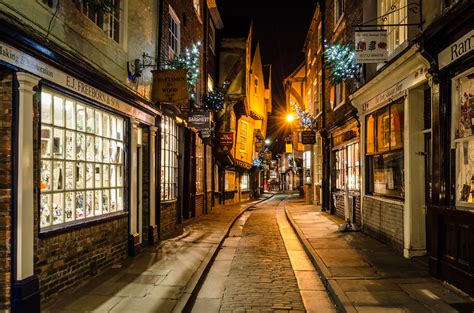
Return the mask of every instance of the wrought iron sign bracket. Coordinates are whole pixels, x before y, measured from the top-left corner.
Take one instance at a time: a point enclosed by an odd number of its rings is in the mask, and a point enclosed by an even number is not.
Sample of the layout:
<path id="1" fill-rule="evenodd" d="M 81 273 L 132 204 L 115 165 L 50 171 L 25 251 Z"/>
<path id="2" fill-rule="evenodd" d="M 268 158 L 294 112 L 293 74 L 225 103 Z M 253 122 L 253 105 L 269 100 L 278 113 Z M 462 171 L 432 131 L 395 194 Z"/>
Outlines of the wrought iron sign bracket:
<path id="1" fill-rule="evenodd" d="M 424 22 L 422 15 L 422 0 L 418 0 L 418 3 L 413 3 L 415 2 L 410 3 L 405 6 L 398 8 L 396 4 L 393 4 L 388 12 L 384 14 L 373 19 L 367 21 L 363 23 L 352 25 L 352 27 L 359 28 L 371 27 L 404 26 L 417 26 L 421 31 L 423 26 Z M 377 23 L 378 20 L 385 22 L 388 18 L 388 16 L 406 8 L 410 12 L 414 14 L 418 13 L 419 17 L 419 22 L 417 23 L 392 24 L 381 24 Z M 375 20 L 376 24 L 368 24 L 374 22 Z"/>

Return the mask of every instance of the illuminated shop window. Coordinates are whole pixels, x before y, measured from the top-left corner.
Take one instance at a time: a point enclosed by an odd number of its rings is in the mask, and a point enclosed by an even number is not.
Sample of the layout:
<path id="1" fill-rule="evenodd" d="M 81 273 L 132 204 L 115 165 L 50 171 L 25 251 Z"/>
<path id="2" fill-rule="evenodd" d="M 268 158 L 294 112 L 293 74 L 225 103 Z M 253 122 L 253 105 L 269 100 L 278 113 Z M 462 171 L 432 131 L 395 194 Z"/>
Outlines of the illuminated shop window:
<path id="1" fill-rule="evenodd" d="M 46 90 L 41 93 L 41 132 L 40 227 L 44 229 L 53 226 L 110 214 L 124 209 L 124 120 L 118 116 L 74 100 L 57 93 Z"/>
<path id="2" fill-rule="evenodd" d="M 399 198 L 404 198 L 404 191 L 403 170 L 404 166 L 403 155 L 403 128 L 404 122 L 403 99 L 399 101 L 381 109 L 366 117 L 366 147 L 368 171 L 368 178 L 367 185 L 369 194 L 380 195 Z"/>
<path id="3" fill-rule="evenodd" d="M 212 164 L 212 147 L 208 145 L 206 145 L 206 182 L 207 192 L 212 191 L 212 173 L 213 169 Z"/>
<path id="4" fill-rule="evenodd" d="M 469 71 L 453 81 L 452 109 L 453 115 L 452 120 L 453 136 L 456 152 L 456 204 L 470 206 L 474 206 L 474 70 Z"/>
<path id="5" fill-rule="evenodd" d="M 196 156 L 195 154 L 196 162 L 196 193 L 203 193 L 204 191 L 204 146 L 201 139 L 196 134 L 196 141 L 195 139 L 196 147 Z"/>
<path id="6" fill-rule="evenodd" d="M 225 191 L 234 191 L 235 189 L 235 172 L 226 170 L 225 173 Z"/>
<path id="7" fill-rule="evenodd" d="M 347 190 L 360 190 L 360 164 L 359 147 L 359 143 L 354 143 L 349 145 L 348 145 L 339 150 L 335 151 L 335 165 L 334 174 L 336 182 L 336 189 L 341 190 L 345 190 L 347 183 Z"/>
<path id="8" fill-rule="evenodd" d="M 249 188 L 249 175 L 247 174 L 242 174 L 241 178 L 241 182 L 240 186 L 241 190 L 248 190 Z"/>
<path id="9" fill-rule="evenodd" d="M 178 158 L 177 153 L 178 149 L 177 126 L 176 121 L 174 118 L 167 116 L 163 116 L 161 126 L 161 200 L 167 201 L 176 199 L 177 195 L 177 184 L 178 162 Z"/>

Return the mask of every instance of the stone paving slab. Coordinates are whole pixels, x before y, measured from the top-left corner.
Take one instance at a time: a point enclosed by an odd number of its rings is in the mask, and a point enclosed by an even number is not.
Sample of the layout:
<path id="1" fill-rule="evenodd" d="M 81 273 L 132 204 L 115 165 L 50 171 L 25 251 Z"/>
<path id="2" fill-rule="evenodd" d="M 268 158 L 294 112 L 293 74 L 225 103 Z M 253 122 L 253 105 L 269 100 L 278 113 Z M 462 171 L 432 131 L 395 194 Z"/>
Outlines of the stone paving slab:
<path id="1" fill-rule="evenodd" d="M 269 194 L 259 200 L 230 206 L 222 206 L 214 208 L 212 212 L 193 219 L 186 223 L 183 235 L 163 241 L 158 245 L 145 247 L 138 256 L 128 259 L 101 273 L 78 286 L 67 291 L 42 306 L 42 313 L 68 312 L 166 312 L 181 311 L 215 252 L 229 230 L 232 222 L 245 210 L 256 203 L 266 199 Z"/>
<path id="2" fill-rule="evenodd" d="M 406 259 L 390 247 L 370 237 L 362 232 L 338 232 L 338 226 L 344 222 L 322 211 L 318 207 L 311 205 L 306 205 L 302 200 L 287 201 L 286 212 L 288 219 L 294 228 L 308 255 L 319 272 L 330 292 L 337 302 L 340 311 L 351 312 L 457 312 L 456 307 L 468 308 L 466 312 L 474 312 L 474 300 L 462 294 L 430 276 L 425 266 L 413 260 Z"/>

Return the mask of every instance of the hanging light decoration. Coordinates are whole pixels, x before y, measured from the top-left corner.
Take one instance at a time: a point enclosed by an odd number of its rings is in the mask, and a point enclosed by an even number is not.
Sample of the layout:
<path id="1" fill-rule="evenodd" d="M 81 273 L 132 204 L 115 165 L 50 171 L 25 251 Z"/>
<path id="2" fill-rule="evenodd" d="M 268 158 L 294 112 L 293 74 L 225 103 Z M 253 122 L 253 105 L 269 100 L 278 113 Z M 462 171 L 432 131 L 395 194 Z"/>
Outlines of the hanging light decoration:
<path id="1" fill-rule="evenodd" d="M 180 54 L 171 60 L 166 60 L 164 68 L 167 69 L 187 69 L 187 75 L 188 89 L 190 96 L 192 100 L 196 100 L 195 89 L 198 81 L 200 77 L 200 72 L 199 68 L 200 64 L 200 56 L 199 52 L 200 42 L 196 43 L 198 44 L 193 44 L 192 49 L 186 48 L 184 54 Z"/>
<path id="2" fill-rule="evenodd" d="M 294 109 L 298 120 L 300 124 L 303 128 L 308 128 L 312 129 L 316 128 L 317 122 L 316 123 L 316 118 L 309 113 L 303 110 L 295 103 L 291 101 L 290 100 L 290 104 L 293 109 Z"/>
<path id="3" fill-rule="evenodd" d="M 331 84 L 335 84 L 340 83 L 349 78 L 354 78 L 359 71 L 359 66 L 356 62 L 354 50 L 351 47 L 351 41 L 344 44 L 336 44 L 332 46 L 327 48 L 324 53 L 325 59 L 325 64 L 330 73 L 328 78 Z"/>
<path id="4" fill-rule="evenodd" d="M 227 91 L 228 82 L 224 82 L 222 86 L 223 87 L 218 87 L 211 91 L 206 94 L 203 95 L 203 108 L 208 111 L 218 112 L 222 110 L 224 106 L 226 89 Z"/>

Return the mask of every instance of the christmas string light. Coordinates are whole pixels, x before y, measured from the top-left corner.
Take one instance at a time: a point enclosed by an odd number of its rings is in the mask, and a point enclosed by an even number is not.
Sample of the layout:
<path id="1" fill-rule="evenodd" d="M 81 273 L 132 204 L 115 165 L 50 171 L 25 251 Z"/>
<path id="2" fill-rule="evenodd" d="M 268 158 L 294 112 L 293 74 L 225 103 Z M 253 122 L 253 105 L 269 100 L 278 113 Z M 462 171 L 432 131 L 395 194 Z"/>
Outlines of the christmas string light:
<path id="1" fill-rule="evenodd" d="M 312 129 L 316 128 L 316 118 L 309 113 L 303 110 L 295 103 L 291 101 L 290 100 L 290 104 L 293 109 L 294 109 L 301 126 L 305 128 L 309 128 Z"/>
<path id="2" fill-rule="evenodd" d="M 199 52 L 200 42 L 196 42 L 198 43 L 193 45 L 192 49 L 186 48 L 183 54 L 176 56 L 173 60 L 168 60 L 165 64 L 165 69 L 188 69 L 187 74 L 188 90 L 190 94 L 191 99 L 195 101 L 195 88 L 199 79 L 200 75 L 199 67 L 200 65 L 200 57 Z"/>
<path id="3" fill-rule="evenodd" d="M 329 71 L 329 80 L 332 85 L 343 82 L 346 78 L 354 78 L 359 70 L 359 66 L 356 62 L 355 57 L 355 52 L 351 48 L 351 44 L 352 43 L 348 42 L 344 44 L 337 44 L 327 48 L 324 53 L 325 57 L 325 64 Z"/>

